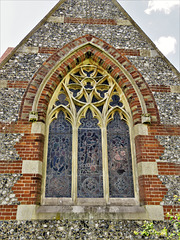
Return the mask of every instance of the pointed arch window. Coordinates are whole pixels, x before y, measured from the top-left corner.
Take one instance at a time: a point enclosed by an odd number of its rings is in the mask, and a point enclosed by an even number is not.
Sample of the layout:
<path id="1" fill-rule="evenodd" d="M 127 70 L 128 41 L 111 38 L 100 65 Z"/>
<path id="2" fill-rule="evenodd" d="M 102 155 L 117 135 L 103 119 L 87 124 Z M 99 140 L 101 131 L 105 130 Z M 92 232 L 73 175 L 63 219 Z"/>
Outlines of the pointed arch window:
<path id="1" fill-rule="evenodd" d="M 130 127 L 131 117 L 128 111 L 128 105 L 122 91 L 112 77 L 93 62 L 87 60 L 76 68 L 66 77 L 62 81 L 57 88 L 49 105 L 47 117 L 47 132 L 45 157 L 47 160 L 46 167 L 46 176 L 44 179 L 44 199 L 53 198 L 71 199 L 72 202 L 77 202 L 86 199 L 99 199 L 107 203 L 110 199 L 123 198 L 134 198 L 134 189 L 132 169 L 131 144 L 130 137 Z"/>

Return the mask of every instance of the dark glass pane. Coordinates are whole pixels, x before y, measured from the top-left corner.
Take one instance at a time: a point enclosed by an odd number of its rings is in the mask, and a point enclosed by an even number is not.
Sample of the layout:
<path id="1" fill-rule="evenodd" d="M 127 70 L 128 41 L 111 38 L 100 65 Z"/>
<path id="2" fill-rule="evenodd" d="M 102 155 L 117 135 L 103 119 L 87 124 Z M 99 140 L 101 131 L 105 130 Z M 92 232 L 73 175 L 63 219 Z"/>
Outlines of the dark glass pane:
<path id="1" fill-rule="evenodd" d="M 58 114 L 58 118 L 51 123 L 49 129 L 48 150 L 47 165 L 46 186 L 46 190 L 45 197 L 71 197 L 71 176 L 72 142 L 72 128 L 70 123 L 66 120 L 63 112 L 62 111 Z"/>
<path id="2" fill-rule="evenodd" d="M 81 76 L 80 72 L 78 72 L 73 75 L 80 76 Z"/>
<path id="3" fill-rule="evenodd" d="M 71 78 L 69 81 L 69 84 L 74 84 L 75 83 Z"/>
<path id="4" fill-rule="evenodd" d="M 103 106 L 103 105 L 97 107 L 102 114 Z"/>
<path id="5" fill-rule="evenodd" d="M 86 102 L 86 100 L 84 96 L 84 95 L 80 98 L 82 99 L 78 99 L 82 102 Z"/>
<path id="6" fill-rule="evenodd" d="M 104 84 L 109 85 L 109 84 L 107 80 L 106 80 L 101 84 Z"/>
<path id="7" fill-rule="evenodd" d="M 114 115 L 114 119 L 108 125 L 107 129 L 108 149 L 108 155 L 109 177 L 109 185 L 110 197 L 113 198 L 125 198 L 134 197 L 133 178 L 132 173 L 132 169 L 131 150 L 130 143 L 129 130 L 128 126 L 125 121 L 121 120 L 118 112 L 117 111 Z"/>
<path id="8" fill-rule="evenodd" d="M 98 99 L 94 96 L 93 95 L 92 102 L 93 103 L 98 101 Z"/>
<path id="9" fill-rule="evenodd" d="M 89 71 L 83 70 L 84 72 L 87 76 L 88 77 L 92 76 L 90 75 L 95 71 L 93 70 L 94 71 Z"/>
<path id="10" fill-rule="evenodd" d="M 78 92 L 81 90 L 79 89 L 71 89 L 69 90 L 73 93 L 73 97 L 76 97 Z"/>
<path id="11" fill-rule="evenodd" d="M 105 93 L 108 91 L 106 90 L 97 90 L 97 91 L 100 95 L 103 99 L 105 95 Z"/>
<path id="12" fill-rule="evenodd" d="M 103 75 L 98 72 L 96 76 L 97 77 L 102 77 Z"/>
<path id="13" fill-rule="evenodd" d="M 66 95 L 64 94 L 60 94 L 58 97 L 58 99 L 60 100 L 56 101 L 55 105 L 56 103 L 56 107 L 57 106 L 61 104 L 66 105 L 64 106 L 68 105 L 68 101 L 66 99 Z"/>
<path id="14" fill-rule="evenodd" d="M 115 106 L 117 106 L 122 107 L 123 105 L 121 101 L 120 103 L 120 99 L 118 95 L 113 95 L 112 98 L 112 102 L 110 102 L 110 105 L 114 107 Z"/>
<path id="15" fill-rule="evenodd" d="M 78 114 L 78 112 L 81 108 L 81 106 L 75 105 L 75 107 L 77 112 Z"/>
<path id="16" fill-rule="evenodd" d="M 102 166 L 102 156 L 101 131 L 98 125 L 97 126 L 98 120 L 94 119 L 90 110 L 88 110 L 86 114 L 86 118 L 81 120 L 81 125 L 78 131 L 78 197 L 83 198 L 99 198 L 103 197 L 103 187 Z"/>
<path id="17" fill-rule="evenodd" d="M 87 82 L 85 86 L 83 86 L 87 89 L 92 89 L 93 87 L 91 84 L 91 82 Z"/>

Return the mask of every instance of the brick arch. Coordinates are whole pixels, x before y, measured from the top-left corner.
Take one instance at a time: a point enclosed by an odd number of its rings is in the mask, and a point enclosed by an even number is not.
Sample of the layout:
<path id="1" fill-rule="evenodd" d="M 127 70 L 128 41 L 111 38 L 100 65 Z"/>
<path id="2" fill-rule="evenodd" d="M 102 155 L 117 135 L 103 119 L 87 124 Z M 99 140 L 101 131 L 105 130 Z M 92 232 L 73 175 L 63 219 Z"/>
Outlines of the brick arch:
<path id="1" fill-rule="evenodd" d="M 30 111 L 38 112 L 39 120 L 45 122 L 47 108 L 50 100 L 54 92 L 62 79 L 75 67 L 88 58 L 90 58 L 97 63 L 115 79 L 123 91 L 129 103 L 132 113 L 134 124 L 141 123 L 141 115 L 148 113 L 152 115 L 152 122 L 159 123 L 159 116 L 154 98 L 150 89 L 142 76 L 127 58 L 119 53 L 119 51 L 104 41 L 91 35 L 85 35 L 67 44 L 55 53 L 46 61 L 42 65 L 32 78 L 25 95 L 21 110 L 20 119 L 27 119 Z"/>

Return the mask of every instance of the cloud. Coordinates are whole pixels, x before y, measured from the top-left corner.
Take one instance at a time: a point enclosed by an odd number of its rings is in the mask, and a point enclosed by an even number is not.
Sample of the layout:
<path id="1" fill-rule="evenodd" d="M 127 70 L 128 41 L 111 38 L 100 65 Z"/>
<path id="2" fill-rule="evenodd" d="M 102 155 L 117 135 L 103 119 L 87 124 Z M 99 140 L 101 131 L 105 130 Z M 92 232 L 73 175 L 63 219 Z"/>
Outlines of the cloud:
<path id="1" fill-rule="evenodd" d="M 161 36 L 158 40 L 154 42 L 155 44 L 162 53 L 166 56 L 171 53 L 175 53 L 175 47 L 177 43 L 177 41 L 174 37 L 168 36 L 169 37 Z"/>
<path id="2" fill-rule="evenodd" d="M 180 6 L 180 1 L 178 0 L 165 0 L 167 1 L 161 0 L 152 0 L 148 2 L 148 7 L 145 11 L 146 14 L 151 14 L 154 10 L 154 12 L 158 11 L 162 11 L 166 14 L 170 14 L 171 11 L 174 7 L 179 6 Z"/>

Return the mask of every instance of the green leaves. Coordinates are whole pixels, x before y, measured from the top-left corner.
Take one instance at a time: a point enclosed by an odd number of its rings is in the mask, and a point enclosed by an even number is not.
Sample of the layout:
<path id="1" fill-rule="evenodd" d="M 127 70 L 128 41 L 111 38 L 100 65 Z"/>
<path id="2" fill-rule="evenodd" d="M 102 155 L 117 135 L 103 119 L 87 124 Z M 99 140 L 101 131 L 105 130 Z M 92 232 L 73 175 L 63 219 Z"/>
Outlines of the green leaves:
<path id="1" fill-rule="evenodd" d="M 170 232 L 165 226 L 162 230 L 158 231 L 155 229 L 154 224 L 153 222 L 144 221 L 144 225 L 142 226 L 143 230 L 141 231 L 134 231 L 135 236 L 140 235 L 144 237 L 154 236 L 155 237 L 161 237 L 165 239 L 172 240 L 170 239 L 174 240 L 176 239 L 180 240 L 180 213 L 173 215 L 173 211 L 172 210 L 165 216 L 167 216 L 169 220 L 172 224 L 172 229 L 171 227 Z M 174 197 L 174 199 L 178 202 L 180 202 L 180 196 L 179 198 L 176 194 Z"/>

